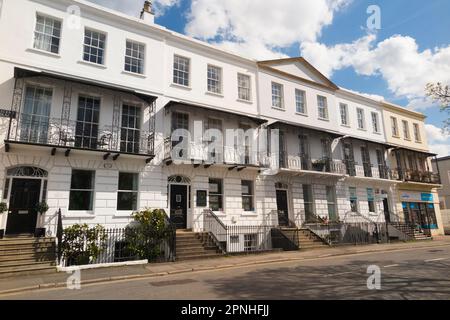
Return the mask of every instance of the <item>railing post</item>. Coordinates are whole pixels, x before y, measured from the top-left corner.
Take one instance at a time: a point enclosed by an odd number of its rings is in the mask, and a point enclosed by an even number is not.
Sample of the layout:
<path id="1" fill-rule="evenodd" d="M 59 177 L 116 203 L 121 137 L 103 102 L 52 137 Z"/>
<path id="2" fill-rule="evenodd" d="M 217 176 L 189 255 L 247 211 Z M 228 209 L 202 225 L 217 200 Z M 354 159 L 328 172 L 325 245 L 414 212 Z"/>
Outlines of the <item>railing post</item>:
<path id="1" fill-rule="evenodd" d="M 61 246 L 62 242 L 63 232 L 62 218 L 61 209 L 59 209 L 57 215 L 57 228 L 56 232 L 57 240 L 57 254 L 58 264 L 61 264 L 62 256 L 62 250 Z"/>

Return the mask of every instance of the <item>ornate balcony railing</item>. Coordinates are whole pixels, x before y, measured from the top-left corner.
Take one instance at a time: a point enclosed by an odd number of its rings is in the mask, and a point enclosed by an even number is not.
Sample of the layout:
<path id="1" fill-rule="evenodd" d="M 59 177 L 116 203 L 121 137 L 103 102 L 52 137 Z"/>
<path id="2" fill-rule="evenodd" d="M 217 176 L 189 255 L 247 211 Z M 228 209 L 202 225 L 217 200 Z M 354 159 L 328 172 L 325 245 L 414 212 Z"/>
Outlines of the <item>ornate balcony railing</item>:
<path id="1" fill-rule="evenodd" d="M 164 139 L 164 159 L 166 160 L 186 162 L 191 163 L 218 164 L 226 164 L 244 166 L 265 166 L 263 161 L 258 155 L 251 152 L 249 147 L 236 148 L 234 147 L 221 145 L 217 146 L 211 146 L 209 141 L 197 142 L 192 141 L 185 143 L 182 141 L 172 141 L 171 137 L 169 137 Z"/>
<path id="2" fill-rule="evenodd" d="M 10 127 L 7 138 L 7 142 L 15 142 L 71 149 L 80 149 L 102 151 L 116 153 L 122 153 L 153 156 L 154 152 L 154 133 L 149 131 L 129 128 L 114 128 L 111 126 L 105 126 L 101 127 L 96 123 L 90 123 L 78 121 L 63 121 L 60 119 L 50 118 L 39 116 L 31 116 L 23 114 L 17 119 L 11 119 Z"/>
<path id="3" fill-rule="evenodd" d="M 301 156 L 289 158 L 287 161 L 286 168 L 297 170 L 320 172 L 328 173 L 345 174 L 346 170 L 345 164 L 341 161 L 328 158 L 312 159 L 308 156 L 300 155 Z"/>
<path id="4" fill-rule="evenodd" d="M 432 172 L 415 170 L 404 170 L 404 172 L 403 177 L 405 181 L 417 182 L 426 183 L 440 184 L 441 183 L 440 176 L 437 174 Z"/>

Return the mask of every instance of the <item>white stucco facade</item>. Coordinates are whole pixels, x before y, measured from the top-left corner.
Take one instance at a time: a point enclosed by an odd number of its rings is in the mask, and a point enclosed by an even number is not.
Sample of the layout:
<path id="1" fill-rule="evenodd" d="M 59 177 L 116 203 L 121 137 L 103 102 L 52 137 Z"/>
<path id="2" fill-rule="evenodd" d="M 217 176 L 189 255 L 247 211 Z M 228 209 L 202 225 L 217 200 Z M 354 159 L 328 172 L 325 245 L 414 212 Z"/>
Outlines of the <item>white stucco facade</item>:
<path id="1" fill-rule="evenodd" d="M 302 59 L 285 59 L 278 61 L 260 62 L 217 49 L 212 46 L 176 33 L 147 21 L 126 16 L 81 0 L 3 0 L 0 22 L 0 37 L 6 45 L 0 46 L 0 109 L 16 111 L 16 118 L 0 117 L 0 200 L 10 203 L 14 176 L 8 176 L 8 169 L 27 166 L 40 168 L 48 172 L 42 179 L 39 199 L 47 201 L 50 208 L 46 214 L 37 218 L 36 227 L 54 235 L 57 211 L 61 209 L 64 225 L 79 223 L 101 224 L 109 228 L 125 227 L 130 221 L 133 210 L 118 210 L 119 173 L 138 174 L 136 209 L 163 208 L 170 214 L 174 212 L 171 202 L 172 185 L 186 186 L 185 213 L 185 227 L 197 231 L 203 229 L 203 212 L 210 207 L 211 187 L 211 180 L 220 181 L 221 208 L 214 213 L 227 225 L 278 225 L 279 192 L 286 192 L 286 208 L 289 219 L 300 227 L 305 221 L 305 189 L 312 187 L 312 213 L 317 216 L 337 219 L 357 218 L 383 222 L 386 212 L 402 216 L 402 202 L 397 189 L 405 184 L 391 175 L 389 170 L 398 167 L 389 155 L 393 148 L 386 137 L 389 128 L 382 103 L 339 88 Z M 283 133 L 281 151 L 272 146 L 275 159 L 282 153 L 285 163 L 281 166 L 267 166 L 259 153 L 250 152 L 247 159 L 237 156 L 233 148 L 244 142 L 231 137 L 224 137 L 223 163 L 200 162 L 198 157 L 186 158 L 185 164 L 178 164 L 168 155 L 175 145 L 167 142 L 175 126 L 180 127 L 180 122 L 191 132 L 200 120 L 205 126 L 220 126 L 221 130 L 254 129 L 248 139 L 255 148 L 262 146 L 261 139 L 266 129 L 277 130 Z M 73 122 L 72 133 L 77 136 L 80 113 L 80 97 L 90 97 L 99 103 L 96 139 L 109 129 L 110 145 L 116 140 L 115 149 L 101 148 L 94 150 L 61 143 L 61 132 L 57 144 L 47 139 L 42 143 L 23 141 L 23 123 L 28 87 L 47 89 L 51 93 L 48 128 L 51 137 L 54 129 Z M 70 210 L 72 170 L 88 170 L 95 173 L 92 191 L 93 201 L 91 210 Z M 37 15 L 62 22 L 58 52 L 53 53 L 33 48 Z M 123 151 L 125 108 L 128 104 L 140 110 L 138 130 L 140 147 L 153 148 L 135 152 Z M 84 30 L 93 30 L 105 36 L 103 64 L 83 61 Z M 127 40 L 143 45 L 143 72 L 139 74 L 124 71 Z M 185 59 L 189 66 L 187 86 L 174 83 L 174 60 L 176 56 Z M 209 66 L 219 71 L 219 92 L 212 93 L 208 88 Z M 272 84 L 282 85 L 282 108 L 273 106 Z M 206 153 L 206 139 L 197 142 L 191 137 L 188 149 Z M 304 93 L 304 111 L 298 112 L 296 103 L 296 90 Z M 318 96 L 326 98 L 326 116 L 322 118 L 318 106 Z M 73 5 L 80 7 L 81 17 L 71 16 L 66 9 Z M 8 214 L 1 214 L 0 229 L 8 231 Z M 346 104 L 348 121 L 342 123 L 340 104 Z M 199 204 L 198 191 L 207 191 L 206 204 Z M 358 128 L 358 109 L 363 110 L 363 126 Z M 430 184 L 422 191 L 434 193 L 435 184 Z M 357 211 L 352 213 L 350 199 L 357 201 Z M 244 197 L 250 198 L 251 206 L 244 208 Z M 237 79 L 243 76 L 246 82 L 243 86 Z M 246 99 L 241 98 L 244 85 Z M 382 205 L 387 198 L 388 210 Z M 440 225 L 434 233 L 442 232 Z"/>

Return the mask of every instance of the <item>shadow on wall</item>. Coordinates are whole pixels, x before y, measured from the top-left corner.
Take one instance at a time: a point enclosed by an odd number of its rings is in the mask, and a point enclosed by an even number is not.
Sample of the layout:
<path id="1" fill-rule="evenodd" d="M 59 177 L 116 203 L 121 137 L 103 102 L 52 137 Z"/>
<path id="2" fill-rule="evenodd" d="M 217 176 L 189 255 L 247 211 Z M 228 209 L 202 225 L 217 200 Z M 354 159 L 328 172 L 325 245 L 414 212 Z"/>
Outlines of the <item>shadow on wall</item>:
<path id="1" fill-rule="evenodd" d="M 0 92 L 2 93 L 0 96 L 0 109 L 11 110 L 12 96 L 15 82 L 13 77 L 8 80 L 0 83 Z M 9 118 L 0 118 L 0 147 L 3 147 L 6 136 L 8 129 L 9 122 Z"/>
<path id="2" fill-rule="evenodd" d="M 262 269 L 257 271 L 250 271 L 240 276 L 236 276 L 231 279 L 207 280 L 206 282 L 214 288 L 215 294 L 224 298 L 261 300 L 268 299 L 274 300 L 323 299 L 327 300 L 332 299 L 448 299 L 450 295 L 450 269 L 448 265 L 437 263 L 427 263 L 417 260 L 408 261 L 407 268 L 382 269 L 381 282 L 381 290 L 368 290 L 367 285 L 367 279 L 371 275 L 367 273 L 367 266 L 377 263 L 372 261 L 356 260 L 345 264 L 328 266 L 302 266 L 287 268 Z M 395 264 L 397 262 L 385 260 L 381 265 Z"/>

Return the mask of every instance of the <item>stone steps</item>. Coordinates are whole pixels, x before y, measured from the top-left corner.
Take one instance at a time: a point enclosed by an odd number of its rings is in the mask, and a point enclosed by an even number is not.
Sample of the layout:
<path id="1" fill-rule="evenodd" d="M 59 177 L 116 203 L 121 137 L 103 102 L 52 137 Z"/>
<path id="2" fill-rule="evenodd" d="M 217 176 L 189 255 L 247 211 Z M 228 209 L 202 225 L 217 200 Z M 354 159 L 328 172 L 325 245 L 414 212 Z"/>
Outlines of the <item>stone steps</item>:
<path id="1" fill-rule="evenodd" d="M 54 238 L 35 238 L 31 236 L 20 236 L 18 237 L 8 237 L 0 240 L 0 277 L 4 277 L 25 274 L 32 274 L 42 272 L 56 272 L 56 246 Z"/>
<path id="2" fill-rule="evenodd" d="M 219 249 L 212 242 L 207 233 L 198 233 L 182 231 L 183 232 L 177 232 L 176 237 L 176 260 L 178 261 L 217 257 L 222 255 Z"/>

